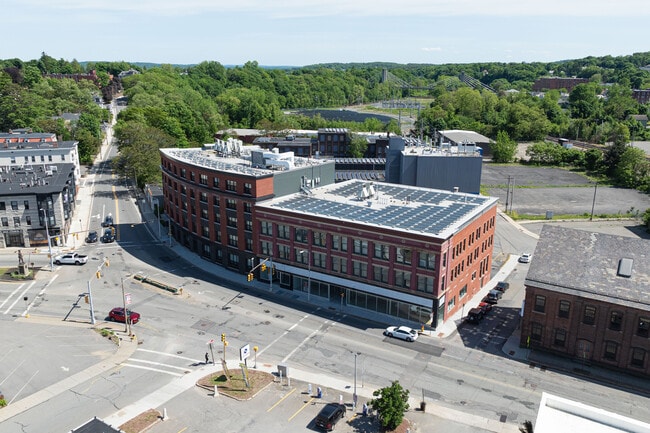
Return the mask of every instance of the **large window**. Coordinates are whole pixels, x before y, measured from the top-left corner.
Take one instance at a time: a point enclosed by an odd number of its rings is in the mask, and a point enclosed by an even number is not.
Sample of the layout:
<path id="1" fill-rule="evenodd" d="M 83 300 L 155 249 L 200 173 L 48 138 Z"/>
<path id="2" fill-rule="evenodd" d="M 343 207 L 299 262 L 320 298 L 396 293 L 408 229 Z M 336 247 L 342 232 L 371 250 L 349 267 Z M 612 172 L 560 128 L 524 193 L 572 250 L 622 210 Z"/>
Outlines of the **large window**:
<path id="1" fill-rule="evenodd" d="M 388 269 L 387 267 L 379 266 L 373 266 L 373 280 L 379 282 L 383 283 L 387 283 L 388 281 Z"/>
<path id="2" fill-rule="evenodd" d="M 650 332 L 650 318 L 646 317 L 641 317 L 638 324 L 637 331 L 637 335 L 640 336 L 644 337 L 648 337 Z"/>
<path id="3" fill-rule="evenodd" d="M 272 233 L 273 224 L 270 222 L 266 221 L 262 221 L 261 224 L 261 233 L 264 235 L 272 236 L 273 232 Z"/>
<path id="4" fill-rule="evenodd" d="M 237 192 L 237 182 L 233 180 L 227 180 L 226 183 L 226 189 L 229 191 Z"/>
<path id="5" fill-rule="evenodd" d="M 320 268 L 325 269 L 326 267 L 326 254 L 322 253 L 318 253 L 314 252 L 313 255 L 313 266 L 317 268 Z"/>
<path id="6" fill-rule="evenodd" d="M 348 240 L 346 236 L 334 235 L 333 234 L 332 241 L 332 250 L 342 251 L 344 252 L 348 251 L 348 245 L 347 247 Z"/>
<path id="7" fill-rule="evenodd" d="M 566 342 L 566 330 L 562 329 L 556 329 L 555 331 L 554 342 L 553 344 L 560 347 L 564 347 Z"/>
<path id="8" fill-rule="evenodd" d="M 568 318 L 570 313 L 570 302 L 566 300 L 562 300 L 559 302 L 558 317 L 563 318 Z"/>
<path id="9" fill-rule="evenodd" d="M 396 255 L 395 260 L 397 263 L 401 263 L 409 265 L 412 263 L 412 253 L 410 249 L 405 249 L 400 247 L 396 247 Z"/>
<path id="10" fill-rule="evenodd" d="M 613 341 L 605 341 L 604 354 L 604 358 L 610 360 L 616 360 L 617 356 L 618 348 L 618 343 L 617 343 Z"/>
<path id="11" fill-rule="evenodd" d="M 278 256 L 282 259 L 290 260 L 290 247 L 285 245 L 278 245 Z"/>
<path id="12" fill-rule="evenodd" d="M 271 256 L 273 255 L 272 246 L 272 242 L 262 241 L 260 242 L 261 250 L 261 254 L 265 256 Z"/>
<path id="13" fill-rule="evenodd" d="M 230 246 L 237 247 L 238 245 L 238 236 L 234 234 L 228 234 L 228 245 Z"/>
<path id="14" fill-rule="evenodd" d="M 207 185 L 208 183 L 208 176 L 205 174 L 200 174 L 200 184 L 203 185 Z"/>
<path id="15" fill-rule="evenodd" d="M 411 272 L 399 270 L 395 270 L 395 286 L 397 287 L 406 288 L 410 288 L 411 284 Z"/>
<path id="16" fill-rule="evenodd" d="M 378 259 L 389 260 L 390 256 L 390 250 L 388 245 L 381 244 L 379 243 L 375 243 L 374 253 L 374 257 Z"/>
<path id="17" fill-rule="evenodd" d="M 332 271 L 343 274 L 347 274 L 348 273 L 347 268 L 347 258 L 343 257 L 332 256 L 332 261 L 332 266 L 331 264 Z"/>
<path id="18" fill-rule="evenodd" d="M 419 252 L 418 257 L 419 255 L 418 266 L 421 268 L 429 269 L 431 270 L 435 270 L 435 261 L 436 257 L 435 254 L 431 253 Z"/>
<path id="19" fill-rule="evenodd" d="M 428 293 L 433 293 L 434 285 L 434 280 L 432 277 L 426 276 L 418 275 L 417 280 L 417 291 Z"/>
<path id="20" fill-rule="evenodd" d="M 355 254 L 367 256 L 368 254 L 368 242 L 365 240 L 354 239 L 353 253 Z"/>
<path id="21" fill-rule="evenodd" d="M 353 266 L 352 273 L 355 276 L 360 277 L 367 278 L 367 264 L 364 262 L 356 261 L 352 261 Z"/>
<path id="22" fill-rule="evenodd" d="M 535 296 L 535 300 L 534 311 L 537 312 L 541 312 L 541 313 L 545 312 L 545 309 L 546 297 L 541 295 L 537 295 Z"/>
<path id="23" fill-rule="evenodd" d="M 621 312 L 617 311 L 613 311 L 610 315 L 610 320 L 609 327 L 611 330 L 620 331 L 623 319 L 623 315 Z"/>
<path id="24" fill-rule="evenodd" d="M 227 199 L 226 202 L 226 207 L 229 209 L 237 210 L 237 201 L 234 199 Z"/>
<path id="25" fill-rule="evenodd" d="M 307 229 L 301 228 L 296 228 L 295 231 L 295 241 L 301 243 L 307 243 L 307 236 L 308 232 Z"/>
<path id="26" fill-rule="evenodd" d="M 286 225 L 279 225 L 277 226 L 278 230 L 278 234 L 277 237 L 281 239 L 289 239 L 290 235 L 290 230 L 288 226 Z"/>
<path id="27" fill-rule="evenodd" d="M 324 247 L 326 246 L 327 234 L 323 232 L 313 232 L 313 245 L 317 246 Z"/>
<path id="28" fill-rule="evenodd" d="M 593 325 L 595 322 L 596 312 L 596 308 L 593 306 L 585 306 L 584 311 L 583 318 L 583 322 L 584 324 Z"/>
<path id="29" fill-rule="evenodd" d="M 636 348 L 632 348 L 631 366 L 632 365 L 638 367 L 644 367 L 645 365 L 646 352 L 644 349 L 635 347 Z"/>
<path id="30" fill-rule="evenodd" d="M 541 341 L 542 339 L 543 327 L 540 323 L 533 322 L 532 324 L 531 322 L 531 332 L 530 336 L 531 340 L 537 341 Z"/>

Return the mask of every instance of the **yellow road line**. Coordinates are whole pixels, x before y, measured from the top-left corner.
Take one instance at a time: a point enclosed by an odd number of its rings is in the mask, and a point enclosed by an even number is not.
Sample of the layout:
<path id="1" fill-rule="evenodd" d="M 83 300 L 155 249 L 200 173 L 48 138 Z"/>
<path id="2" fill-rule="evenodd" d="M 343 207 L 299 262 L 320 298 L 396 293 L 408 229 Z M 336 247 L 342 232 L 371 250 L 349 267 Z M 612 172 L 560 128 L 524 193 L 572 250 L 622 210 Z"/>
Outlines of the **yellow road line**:
<path id="1" fill-rule="evenodd" d="M 290 417 L 289 416 L 288 421 L 290 421 L 296 416 L 309 405 L 311 404 L 311 403 L 315 398 L 316 397 L 312 397 L 297 411 Z"/>
<path id="2" fill-rule="evenodd" d="M 275 408 L 277 406 L 284 400 L 288 397 L 295 391 L 296 391 L 296 388 L 293 388 L 289 393 L 282 398 L 275 404 L 266 411 L 269 412 Z"/>

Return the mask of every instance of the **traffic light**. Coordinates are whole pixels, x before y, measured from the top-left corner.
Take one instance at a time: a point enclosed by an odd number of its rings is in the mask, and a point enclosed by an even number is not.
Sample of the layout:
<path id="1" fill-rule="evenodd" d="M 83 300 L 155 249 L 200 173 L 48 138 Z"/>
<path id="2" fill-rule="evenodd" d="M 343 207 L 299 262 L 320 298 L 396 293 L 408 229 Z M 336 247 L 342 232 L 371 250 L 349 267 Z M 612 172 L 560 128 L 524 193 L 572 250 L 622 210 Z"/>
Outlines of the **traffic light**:
<path id="1" fill-rule="evenodd" d="M 101 278 L 101 273 L 98 269 L 98 271 L 96 271 L 96 278 L 99 279 Z"/>
<path id="2" fill-rule="evenodd" d="M 252 273 L 249 273 L 247 276 L 247 281 L 253 281 L 254 277 Z"/>
<path id="3" fill-rule="evenodd" d="M 105 266 L 109 267 L 110 265 L 110 263 L 108 259 L 105 259 Z"/>
<path id="4" fill-rule="evenodd" d="M 224 342 L 225 342 L 226 336 L 225 332 L 224 334 L 223 332 L 221 335 L 221 341 Z"/>
<path id="5" fill-rule="evenodd" d="M 266 272 L 267 267 L 265 263 L 264 262 L 261 266 L 261 270 L 262 272 Z"/>
<path id="6" fill-rule="evenodd" d="M 86 304 L 90 303 L 89 302 L 89 296 L 87 295 L 85 295 L 84 298 Z"/>

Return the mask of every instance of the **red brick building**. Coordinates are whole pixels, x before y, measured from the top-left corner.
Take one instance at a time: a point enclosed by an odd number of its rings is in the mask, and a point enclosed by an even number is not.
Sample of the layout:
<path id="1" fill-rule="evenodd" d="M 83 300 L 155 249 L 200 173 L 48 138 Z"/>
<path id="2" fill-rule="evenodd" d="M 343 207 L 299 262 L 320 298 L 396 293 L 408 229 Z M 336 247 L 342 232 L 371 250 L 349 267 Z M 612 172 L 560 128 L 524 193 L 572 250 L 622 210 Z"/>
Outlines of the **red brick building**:
<path id="1" fill-rule="evenodd" d="M 272 198 L 278 193 L 292 193 L 306 188 L 334 182 L 334 161 L 311 160 L 296 158 L 288 154 L 279 155 L 260 151 L 252 154 L 241 146 L 241 141 L 232 139 L 227 142 L 218 141 L 216 145 L 207 145 L 201 149 L 161 149 L 163 184 L 164 210 L 170 219 L 172 236 L 181 244 L 208 260 L 219 263 L 238 272 L 248 273 L 256 255 L 253 228 L 253 208 L 257 202 Z"/>
<path id="2" fill-rule="evenodd" d="M 259 233 L 259 252 L 262 260 L 272 257 L 281 287 L 306 293 L 308 297 L 318 296 L 331 302 L 333 308 L 345 307 L 358 308 L 422 324 L 428 323 L 435 327 L 461 308 L 489 281 L 496 211 L 496 199 L 482 196 L 391 184 L 376 184 L 360 181 L 348 181 L 315 189 L 309 194 L 295 194 L 260 203 L 255 207 L 255 233 Z"/>
<path id="3" fill-rule="evenodd" d="M 573 88 L 579 84 L 584 84 L 589 82 L 589 79 L 570 77 L 543 77 L 536 80 L 533 84 L 532 90 L 536 92 L 546 91 L 551 90 L 561 90 L 563 89 L 570 93 L 573 89 Z"/>
<path id="4" fill-rule="evenodd" d="M 419 324 L 429 323 L 434 327 L 462 308 L 490 279 L 497 199 L 478 195 L 391 184 L 354 181 L 335 183 L 334 161 L 295 158 L 290 154 L 247 149 L 220 142 L 200 149 L 161 149 L 164 209 L 170 219 L 172 236 L 181 244 L 206 259 L 243 274 L 251 273 L 256 278 L 278 284 L 281 288 L 298 291 L 309 300 L 314 296 L 331 303 L 333 308 L 361 309 Z"/>
<path id="5" fill-rule="evenodd" d="M 650 375 L 650 291 L 647 286 L 650 279 L 649 240 L 616 236 L 545 225 L 541 233 L 525 282 L 526 290 L 525 305 L 521 331 L 521 342 L 533 349 L 546 351 L 572 358 L 581 363 L 594 364 L 645 376 Z"/>

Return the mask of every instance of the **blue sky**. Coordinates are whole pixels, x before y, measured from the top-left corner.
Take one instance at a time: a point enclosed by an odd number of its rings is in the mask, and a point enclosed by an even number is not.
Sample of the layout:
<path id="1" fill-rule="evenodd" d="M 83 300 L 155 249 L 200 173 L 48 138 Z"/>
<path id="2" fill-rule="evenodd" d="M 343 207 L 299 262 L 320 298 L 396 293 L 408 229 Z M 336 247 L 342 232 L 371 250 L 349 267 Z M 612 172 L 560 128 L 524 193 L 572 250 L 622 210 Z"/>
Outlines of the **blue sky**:
<path id="1" fill-rule="evenodd" d="M 334 62 L 382 62 L 435 64 L 489 62 L 544 62 L 607 55 L 617 56 L 650 51 L 648 23 L 650 11 L 645 0 L 553 0 L 541 1 L 517 0 L 125 0 L 3 0 L 1 9 L 5 24 L 0 42 L 0 58 L 38 59 L 43 51 L 56 59 L 87 61 L 116 61 L 190 64 L 208 60 L 231 66 L 253 61 L 270 66 L 290 65 L 295 66 Z"/>

